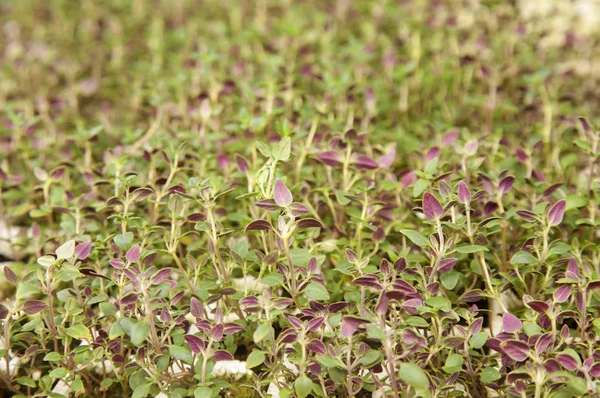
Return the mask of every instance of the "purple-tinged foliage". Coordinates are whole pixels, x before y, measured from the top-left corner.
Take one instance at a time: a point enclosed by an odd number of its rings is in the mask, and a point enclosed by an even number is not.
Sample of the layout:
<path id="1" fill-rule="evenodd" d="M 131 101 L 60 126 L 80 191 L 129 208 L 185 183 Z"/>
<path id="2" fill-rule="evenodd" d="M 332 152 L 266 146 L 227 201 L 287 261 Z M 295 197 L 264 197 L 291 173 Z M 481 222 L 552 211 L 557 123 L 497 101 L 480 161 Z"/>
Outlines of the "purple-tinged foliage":
<path id="1" fill-rule="evenodd" d="M 439 219 L 443 215 L 444 211 L 441 205 L 437 199 L 430 193 L 424 193 L 422 201 L 423 205 L 423 210 L 425 217 L 429 220 Z"/>
<path id="2" fill-rule="evenodd" d="M 302 2 L 268 2 L 257 8 L 250 2 L 212 2 L 209 8 L 194 8 L 193 2 L 137 1 L 131 9 L 98 3 L 93 6 L 53 1 L 3 3 L 2 74 L 0 94 L 0 254 L 12 261 L 3 265 L 4 287 L 0 312 L 5 370 L 0 378 L 9 396 L 50 396 L 58 378 L 64 381 L 69 396 L 237 396 L 267 396 L 277 387 L 281 396 L 309 397 L 416 396 L 600 396 L 600 350 L 595 336 L 600 332 L 600 266 L 597 241 L 600 145 L 595 124 L 596 96 L 589 91 L 594 72 L 579 61 L 600 57 L 594 34 L 578 28 L 581 17 L 561 9 L 566 28 L 530 15 L 512 2 L 488 2 L 484 8 L 436 0 L 387 2 L 350 1 L 343 7 L 308 7 Z M 235 358 L 250 373 L 239 379 L 220 376 L 214 363 Z M 451 44 L 439 46 L 441 36 Z"/>

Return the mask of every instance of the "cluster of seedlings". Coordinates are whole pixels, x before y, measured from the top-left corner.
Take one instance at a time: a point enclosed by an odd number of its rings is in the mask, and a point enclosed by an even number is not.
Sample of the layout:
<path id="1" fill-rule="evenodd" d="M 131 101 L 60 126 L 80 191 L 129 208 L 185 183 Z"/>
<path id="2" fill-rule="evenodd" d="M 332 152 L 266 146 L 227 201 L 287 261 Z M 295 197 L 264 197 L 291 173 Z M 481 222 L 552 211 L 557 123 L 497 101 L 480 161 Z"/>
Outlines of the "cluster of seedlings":
<path id="1" fill-rule="evenodd" d="M 23 0 L 0 2 L 0 244 L 2 258 L 0 288 L 0 382 L 7 396 L 28 397 L 344 397 L 571 397 L 600 395 L 600 353 L 599 158 L 598 79 L 594 66 L 600 58 L 599 33 L 582 22 L 582 13 L 561 13 L 562 28 L 544 29 L 543 19 L 518 1 L 414 0 L 338 1 L 110 0 L 103 1 Z"/>

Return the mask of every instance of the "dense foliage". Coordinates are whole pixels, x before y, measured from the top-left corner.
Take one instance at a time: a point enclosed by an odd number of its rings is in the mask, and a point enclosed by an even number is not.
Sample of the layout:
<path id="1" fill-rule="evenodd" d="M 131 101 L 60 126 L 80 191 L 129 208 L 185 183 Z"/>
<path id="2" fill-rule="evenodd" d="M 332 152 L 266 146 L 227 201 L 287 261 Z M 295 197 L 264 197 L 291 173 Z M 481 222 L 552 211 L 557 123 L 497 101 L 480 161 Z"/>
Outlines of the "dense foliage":
<path id="1" fill-rule="evenodd" d="M 5 389 L 21 396 L 186 396 L 377 397 L 593 396 L 600 393 L 599 305 L 600 259 L 598 252 L 598 131 L 594 125 L 599 100 L 593 61 L 598 59 L 597 33 L 578 30 L 577 15 L 560 31 L 509 2 L 409 0 L 348 1 L 124 0 L 91 1 L 16 0 L 0 2 L 0 218 L 8 229 L 22 227 L 24 232 L 12 242 L 13 262 L 3 265 L 1 377 Z M 240 379 L 214 371 L 219 362 L 236 359 L 246 363 Z"/>

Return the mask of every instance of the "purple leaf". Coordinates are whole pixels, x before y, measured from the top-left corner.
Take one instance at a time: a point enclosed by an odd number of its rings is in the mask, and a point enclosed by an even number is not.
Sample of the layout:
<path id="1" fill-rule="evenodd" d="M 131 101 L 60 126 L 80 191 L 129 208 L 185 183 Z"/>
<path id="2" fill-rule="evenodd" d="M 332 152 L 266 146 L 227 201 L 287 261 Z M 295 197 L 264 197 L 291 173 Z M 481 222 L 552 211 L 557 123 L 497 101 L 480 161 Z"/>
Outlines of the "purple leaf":
<path id="1" fill-rule="evenodd" d="M 554 204 L 548 214 L 548 221 L 550 226 L 557 226 L 562 222 L 565 211 L 566 205 L 566 200 L 560 200 Z"/>
<path id="2" fill-rule="evenodd" d="M 546 333 L 542 335 L 541 335 L 537 342 L 535 347 L 537 352 L 541 353 L 545 351 L 551 346 L 554 344 L 554 338 L 551 333 Z"/>
<path id="3" fill-rule="evenodd" d="M 534 222 L 536 221 L 536 217 L 534 213 L 530 211 L 524 210 L 519 210 L 515 213 L 525 220 L 530 222 Z"/>
<path id="4" fill-rule="evenodd" d="M 316 157 L 320 160 L 323 161 L 326 165 L 331 166 L 335 166 L 339 163 L 337 153 L 332 151 L 329 151 L 318 154 Z"/>
<path id="5" fill-rule="evenodd" d="M 504 353 L 517 362 L 521 362 L 526 360 L 528 356 L 529 351 L 529 347 L 526 343 L 516 340 L 508 340 L 500 343 L 500 347 Z"/>
<path id="6" fill-rule="evenodd" d="M 259 301 L 257 297 L 253 296 L 248 296 L 239 300 L 239 304 L 246 307 L 251 306 L 257 306 L 259 305 Z"/>
<path id="7" fill-rule="evenodd" d="M 122 269 L 125 267 L 125 263 L 120 259 L 110 259 L 109 262 L 110 265 L 117 269 Z"/>
<path id="8" fill-rule="evenodd" d="M 514 184 L 515 178 L 511 176 L 509 176 L 502 179 L 499 184 L 499 189 L 503 194 L 509 192 Z"/>
<path id="9" fill-rule="evenodd" d="M 192 315 L 197 318 L 202 318 L 204 315 L 204 309 L 202 304 L 196 297 L 192 297 L 190 302 L 191 312 Z"/>
<path id="10" fill-rule="evenodd" d="M 136 244 L 129 249 L 126 254 L 126 258 L 129 263 L 134 263 L 138 261 L 140 257 L 141 251 L 139 244 Z"/>
<path id="11" fill-rule="evenodd" d="M 323 224 L 317 220 L 312 218 L 306 218 L 308 219 L 303 219 L 298 221 L 297 226 L 297 228 L 325 228 Z"/>
<path id="12" fill-rule="evenodd" d="M 290 298 L 280 297 L 272 300 L 272 304 L 274 308 L 279 309 L 284 309 L 288 307 L 293 304 L 294 300 Z"/>
<path id="13" fill-rule="evenodd" d="M 238 155 L 236 155 L 236 162 L 238 170 L 242 173 L 245 174 L 249 171 L 249 166 L 247 161 L 242 157 Z"/>
<path id="14" fill-rule="evenodd" d="M 427 152 L 425 157 L 426 161 L 427 162 L 428 162 L 435 158 L 439 156 L 440 152 L 440 148 L 436 146 L 434 146 Z"/>
<path id="15" fill-rule="evenodd" d="M 19 279 L 17 275 L 7 266 L 5 266 L 3 270 L 4 272 L 5 278 L 11 283 L 15 285 L 16 285 L 19 283 Z"/>
<path id="16" fill-rule="evenodd" d="M 379 158 L 379 164 L 384 168 L 390 168 L 394 161 L 396 156 L 396 150 L 395 145 L 392 149 Z"/>
<path id="17" fill-rule="evenodd" d="M 522 327 L 522 323 L 519 318 L 507 312 L 503 314 L 503 330 L 507 333 L 513 333 L 519 331 Z"/>
<path id="18" fill-rule="evenodd" d="M 277 179 L 275 183 L 274 192 L 274 199 L 277 205 L 281 207 L 287 207 L 292 203 L 293 199 L 292 193 L 280 179 Z"/>
<path id="19" fill-rule="evenodd" d="M 406 268 L 406 259 L 401 257 L 394 262 L 394 269 L 398 272 L 403 272 Z"/>
<path id="20" fill-rule="evenodd" d="M 598 280 L 594 280 L 596 281 L 590 281 L 587 286 L 587 290 L 595 290 L 600 288 L 600 281 Z"/>
<path id="21" fill-rule="evenodd" d="M 587 133 L 589 133 L 591 132 L 591 128 L 589 123 L 586 118 L 582 117 L 578 117 L 579 121 L 582 126 L 583 130 Z"/>
<path id="22" fill-rule="evenodd" d="M 341 333 L 343 337 L 349 338 L 357 331 L 362 321 L 358 319 L 353 317 L 347 316 L 342 319 L 341 328 Z"/>
<path id="23" fill-rule="evenodd" d="M 378 168 L 378 164 L 372 159 L 366 156 L 362 155 L 360 156 L 359 156 L 355 163 L 357 169 L 368 170 L 373 170 Z"/>
<path id="24" fill-rule="evenodd" d="M 316 273 L 318 270 L 317 266 L 317 262 L 316 257 L 311 257 L 309 260 L 306 268 L 309 273 Z"/>
<path id="25" fill-rule="evenodd" d="M 386 276 L 390 275 L 391 271 L 391 269 L 388 260 L 384 259 L 383 258 L 380 264 L 380 271 L 382 274 L 382 275 Z"/>
<path id="26" fill-rule="evenodd" d="M 373 241 L 377 242 L 379 243 L 384 241 L 385 239 L 385 230 L 382 228 L 384 227 L 379 226 L 373 234 L 372 237 Z"/>
<path id="27" fill-rule="evenodd" d="M 212 358 L 215 362 L 224 361 L 229 361 L 234 359 L 233 355 L 227 351 L 223 350 L 219 350 L 215 351 Z"/>
<path id="28" fill-rule="evenodd" d="M 153 279 L 153 285 L 157 285 L 165 281 L 171 273 L 173 271 L 169 268 L 165 268 L 167 269 L 160 270 Z"/>
<path id="29" fill-rule="evenodd" d="M 444 273 L 449 271 L 453 268 L 457 261 L 457 258 L 449 258 L 441 261 L 440 261 L 438 269 L 438 273 Z"/>
<path id="30" fill-rule="evenodd" d="M 350 249 L 346 248 L 345 251 L 348 262 L 354 264 L 358 261 L 358 257 L 355 252 Z"/>
<path id="31" fill-rule="evenodd" d="M 541 301 L 531 301 L 526 304 L 530 307 L 530 308 L 539 313 L 544 313 L 548 311 L 549 307 L 548 303 Z"/>
<path id="32" fill-rule="evenodd" d="M 376 307 L 375 308 L 375 312 L 380 315 L 384 315 L 387 313 L 388 307 L 388 297 L 386 294 L 382 294 Z"/>
<path id="33" fill-rule="evenodd" d="M 88 276 L 97 277 L 108 280 L 110 280 L 110 278 L 98 273 L 94 270 L 87 268 L 81 268 L 80 271 L 83 274 Z"/>
<path id="34" fill-rule="evenodd" d="M 186 341 L 193 353 L 199 353 L 204 349 L 205 345 L 202 339 L 194 335 L 188 335 L 184 336 L 185 341 Z"/>
<path id="35" fill-rule="evenodd" d="M 593 376 L 594 377 L 600 377 L 600 363 L 595 363 L 590 369 L 589 374 Z"/>
<path id="36" fill-rule="evenodd" d="M 313 339 L 307 344 L 307 348 L 311 351 L 321 355 L 325 355 L 327 351 L 325 346 L 323 342 L 319 340 L 315 339 Z"/>
<path id="37" fill-rule="evenodd" d="M 269 211 L 274 211 L 279 210 L 279 206 L 276 204 L 274 200 L 270 199 L 263 199 L 255 202 L 255 205 L 260 208 Z"/>
<path id="38" fill-rule="evenodd" d="M 461 181 L 458 186 L 458 197 L 460 202 L 464 204 L 465 204 L 471 201 L 471 194 L 469 189 L 465 183 L 464 181 Z"/>
<path id="39" fill-rule="evenodd" d="M 567 270 L 564 277 L 578 281 L 581 281 L 581 276 L 580 271 L 575 258 L 571 258 L 568 262 Z"/>
<path id="40" fill-rule="evenodd" d="M 223 324 L 219 324 L 215 326 L 208 332 L 207 336 L 213 340 L 214 341 L 218 342 L 222 340 L 224 332 L 224 328 Z"/>
<path id="41" fill-rule="evenodd" d="M 433 195 L 426 191 L 423 196 L 423 209 L 425 216 L 428 220 L 432 220 L 438 218 L 442 216 L 444 211 L 441 205 L 437 199 Z"/>
<path id="42" fill-rule="evenodd" d="M 579 366 L 577 360 L 570 355 L 568 354 L 558 354 L 556 358 L 562 366 L 568 370 L 572 371 L 576 370 Z"/>
<path id="43" fill-rule="evenodd" d="M 120 300 L 120 304 L 127 305 L 128 305 L 132 304 L 136 302 L 138 298 L 138 295 L 134 293 L 129 293 Z"/>
<path id="44" fill-rule="evenodd" d="M 224 326 L 224 334 L 227 335 L 231 335 L 239 332 L 244 330 L 244 327 L 238 324 L 234 323 L 226 323 L 222 326 Z"/>
<path id="45" fill-rule="evenodd" d="M 483 324 L 483 321 L 484 319 L 480 317 L 481 318 L 477 318 L 469 327 L 469 333 L 472 335 L 476 334 L 480 332 Z"/>
<path id="46" fill-rule="evenodd" d="M 30 300 L 25 302 L 23 306 L 23 310 L 26 314 L 31 315 L 37 314 L 38 313 L 42 311 L 47 307 L 47 303 L 37 300 Z"/>
<path id="47" fill-rule="evenodd" d="M 308 214 L 309 212 L 308 208 L 304 205 L 300 203 L 292 203 L 291 207 L 291 211 L 294 216 L 295 217 L 299 217 L 303 215 Z"/>
<path id="48" fill-rule="evenodd" d="M 82 260 L 86 259 L 89 255 L 91 250 L 92 243 L 88 241 L 86 241 L 76 246 L 74 250 L 74 256 L 79 259 Z"/>
<path id="49" fill-rule="evenodd" d="M 393 282 L 393 289 L 401 291 L 407 293 L 416 293 L 417 290 L 410 284 L 402 279 L 398 279 Z"/>
<path id="50" fill-rule="evenodd" d="M 467 292 L 460 297 L 459 300 L 464 302 L 469 303 L 477 302 L 481 300 L 483 296 L 483 292 L 479 289 L 475 289 Z"/>
<path id="51" fill-rule="evenodd" d="M 359 286 L 367 287 L 372 288 L 377 290 L 381 290 L 382 288 L 381 284 L 379 282 L 379 278 L 373 275 L 366 275 L 355 279 L 352 283 L 353 283 Z"/>
<path id="52" fill-rule="evenodd" d="M 272 228 L 271 224 L 265 220 L 256 220 L 254 221 L 253 221 L 246 227 L 245 232 L 252 231 L 268 230 Z"/>
<path id="53" fill-rule="evenodd" d="M 565 302 L 570 296 L 571 292 L 571 286 L 569 285 L 563 285 L 556 290 L 553 295 L 554 301 L 561 303 Z"/>
<path id="54" fill-rule="evenodd" d="M 296 329 L 301 329 L 303 325 L 302 321 L 296 317 L 294 316 L 288 316 L 288 319 L 291 325 Z"/>
<path id="55" fill-rule="evenodd" d="M 346 302 L 336 302 L 338 303 L 333 303 L 329 305 L 327 310 L 331 313 L 335 313 L 340 311 L 348 306 L 348 303 Z"/>
<path id="56" fill-rule="evenodd" d="M 454 145 L 459 136 L 459 133 L 457 129 L 452 129 L 454 130 L 450 130 L 447 134 L 446 133 L 442 139 L 443 144 L 447 147 Z"/>
<path id="57" fill-rule="evenodd" d="M 404 175 L 401 180 L 401 185 L 404 189 L 412 185 L 417 181 L 417 177 L 416 172 L 412 171 L 407 172 L 409 173 L 404 174 Z"/>

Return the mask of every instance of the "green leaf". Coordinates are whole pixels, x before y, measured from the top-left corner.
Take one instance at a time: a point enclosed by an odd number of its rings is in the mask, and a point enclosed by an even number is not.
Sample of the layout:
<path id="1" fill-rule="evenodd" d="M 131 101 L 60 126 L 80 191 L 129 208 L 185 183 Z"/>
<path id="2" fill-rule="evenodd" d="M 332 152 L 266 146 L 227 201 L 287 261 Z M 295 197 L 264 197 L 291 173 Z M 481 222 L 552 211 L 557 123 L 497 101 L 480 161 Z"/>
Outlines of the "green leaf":
<path id="1" fill-rule="evenodd" d="M 211 388 L 203 386 L 199 386 L 201 387 L 197 387 L 194 391 L 194 398 L 208 398 L 212 397 L 213 393 L 213 391 Z"/>
<path id="2" fill-rule="evenodd" d="M 61 379 L 66 376 L 68 372 L 67 369 L 63 368 L 64 367 L 59 367 L 50 372 L 49 375 L 52 378 L 57 379 Z"/>
<path id="3" fill-rule="evenodd" d="M 147 383 L 149 384 L 144 384 L 137 387 L 134 391 L 132 395 L 132 398 L 143 398 L 147 397 L 150 392 L 150 390 L 151 384 Z"/>
<path id="4" fill-rule="evenodd" d="M 59 353 L 53 352 L 49 352 L 43 359 L 44 361 L 53 362 L 57 362 L 61 360 L 62 358 L 62 357 Z"/>
<path id="5" fill-rule="evenodd" d="M 290 250 L 290 254 L 292 258 L 292 263 L 297 266 L 302 265 L 306 265 L 310 259 L 313 256 L 308 250 L 299 248 L 295 248 Z"/>
<path id="6" fill-rule="evenodd" d="M 189 348 L 181 346 L 175 345 L 170 345 L 169 348 L 169 354 L 174 358 L 181 360 L 186 363 L 191 364 L 193 359 L 191 350 Z"/>
<path id="7" fill-rule="evenodd" d="M 519 264 L 532 264 L 537 262 L 537 260 L 531 253 L 523 251 L 518 251 L 520 252 L 515 253 L 512 258 L 511 257 L 510 263 L 514 265 Z"/>
<path id="8" fill-rule="evenodd" d="M 253 339 L 255 343 L 258 343 L 263 340 L 268 336 L 270 336 L 272 328 L 270 324 L 261 324 L 255 331 L 253 335 Z"/>
<path id="9" fill-rule="evenodd" d="M 149 327 L 146 320 L 140 320 L 132 327 L 130 335 L 132 343 L 137 346 L 141 345 L 145 341 L 147 336 L 149 332 Z"/>
<path id="10" fill-rule="evenodd" d="M 279 143 L 275 144 L 272 153 L 273 157 L 277 160 L 285 162 L 289 160 L 291 152 L 291 141 L 290 137 L 284 137 Z"/>
<path id="11" fill-rule="evenodd" d="M 267 157 L 271 157 L 271 147 L 267 144 L 263 142 L 259 141 L 256 141 L 255 144 L 257 148 L 263 156 Z"/>
<path id="12" fill-rule="evenodd" d="M 481 370 L 480 377 L 482 383 L 486 384 L 499 380 L 501 377 L 500 373 L 495 368 L 491 367 L 487 367 Z"/>
<path id="13" fill-rule="evenodd" d="M 344 192 L 340 190 L 336 190 L 335 194 L 337 202 L 342 205 L 344 206 L 349 204 L 352 201 L 346 197 Z"/>
<path id="14" fill-rule="evenodd" d="M 479 349 L 483 347 L 486 342 L 488 337 L 486 332 L 479 332 L 471 337 L 469 341 L 469 346 L 474 349 Z"/>
<path id="15" fill-rule="evenodd" d="M 586 380 L 582 378 L 573 376 L 566 384 L 567 388 L 574 394 L 577 396 L 582 396 L 589 391 L 588 390 L 588 389 Z"/>
<path id="16" fill-rule="evenodd" d="M 444 371 L 449 374 L 452 374 L 460 370 L 461 370 L 464 360 L 463 356 L 458 354 L 452 354 L 448 356 L 448 357 L 443 368 Z"/>
<path id="17" fill-rule="evenodd" d="M 489 250 L 486 247 L 477 245 L 469 245 L 465 246 L 462 246 L 454 248 L 456 252 L 466 254 L 471 253 L 475 253 Z"/>
<path id="18" fill-rule="evenodd" d="M 368 338 L 384 341 L 386 337 L 385 334 L 382 329 L 378 326 L 374 324 L 371 324 L 367 326 Z"/>
<path id="19" fill-rule="evenodd" d="M 301 398 L 307 397 L 311 392 L 313 388 L 313 383 L 311 379 L 305 375 L 301 375 L 294 383 L 294 389 L 298 397 Z"/>
<path id="20" fill-rule="evenodd" d="M 441 283 L 446 289 L 451 290 L 457 285 L 460 275 L 460 273 L 456 271 L 450 271 L 444 273 L 440 275 L 440 279 Z"/>
<path id="21" fill-rule="evenodd" d="M 47 268 L 48 267 L 52 265 L 54 263 L 55 259 L 53 256 L 47 255 L 43 255 L 45 256 L 42 256 L 37 259 L 37 263 L 42 266 Z"/>
<path id="22" fill-rule="evenodd" d="M 66 282 L 70 282 L 77 278 L 82 276 L 78 269 L 70 265 L 67 265 L 63 264 L 60 269 L 57 273 L 57 276 L 60 281 Z"/>
<path id="23" fill-rule="evenodd" d="M 569 212 L 568 211 L 576 208 L 580 208 L 586 206 L 588 203 L 588 199 L 586 196 L 576 195 L 569 195 L 565 197 L 566 202 L 565 211 L 565 212 Z"/>
<path id="24" fill-rule="evenodd" d="M 409 326 L 418 327 L 428 327 L 430 326 L 428 322 L 426 320 L 421 317 L 415 316 L 410 316 L 406 321 L 406 322 Z"/>
<path id="25" fill-rule="evenodd" d="M 446 298 L 442 296 L 437 296 L 429 298 L 424 301 L 427 305 L 440 310 L 444 312 L 448 312 L 451 310 L 452 306 L 451 301 Z"/>
<path id="26" fill-rule="evenodd" d="M 73 257 L 74 253 L 75 245 L 75 241 L 73 240 L 69 240 L 58 248 L 56 251 L 57 259 L 67 259 Z"/>
<path id="27" fill-rule="evenodd" d="M 271 287 L 274 286 L 278 286 L 283 284 L 283 276 L 279 273 L 270 273 L 266 275 L 259 281 L 264 285 L 269 286 Z"/>
<path id="28" fill-rule="evenodd" d="M 127 233 L 117 235 L 114 237 L 114 241 L 117 246 L 121 249 L 124 250 L 129 249 L 133 241 L 133 233 L 131 232 L 125 232 Z"/>
<path id="29" fill-rule="evenodd" d="M 406 236 L 411 242 L 420 247 L 429 247 L 429 240 L 424 236 L 423 235 L 416 231 L 405 229 L 401 229 L 399 232 Z"/>
<path id="30" fill-rule="evenodd" d="M 103 379 L 101 383 L 100 382 L 101 387 L 108 388 L 113 384 L 115 380 L 111 378 L 106 378 L 104 379 Z"/>
<path id="31" fill-rule="evenodd" d="M 418 390 L 426 390 L 429 386 L 429 380 L 425 372 L 418 365 L 411 363 L 402 363 L 400 366 L 399 377 L 405 382 L 413 387 Z"/>
<path id="32" fill-rule="evenodd" d="M 383 358 L 382 354 L 379 351 L 375 350 L 368 350 L 360 357 L 359 362 L 362 365 L 366 367 L 370 367 L 380 362 Z"/>
<path id="33" fill-rule="evenodd" d="M 437 168 L 439 157 L 435 157 L 429 161 L 425 167 L 424 172 L 428 175 L 433 175 L 437 172 Z"/>
<path id="34" fill-rule="evenodd" d="M 80 325 L 75 325 L 70 327 L 66 329 L 66 333 L 71 337 L 80 340 L 91 340 L 91 335 L 88 329 L 88 328 L 83 325 L 79 324 Z"/>
<path id="35" fill-rule="evenodd" d="M 81 378 L 77 377 L 72 383 L 71 386 L 71 390 L 75 392 L 79 392 L 84 390 L 84 386 L 82 381 Z"/>
<path id="36" fill-rule="evenodd" d="M 112 324 L 112 325 L 109 332 L 109 339 L 111 339 L 111 340 L 124 335 L 126 333 L 118 322 L 116 322 Z"/>
<path id="37" fill-rule="evenodd" d="M 265 356 L 264 352 L 260 350 L 254 349 L 247 358 L 246 363 L 246 367 L 249 369 L 260 365 L 264 362 L 265 358 Z"/>
<path id="38" fill-rule="evenodd" d="M 337 359 L 332 357 L 328 355 L 317 354 L 315 357 L 319 363 L 327 368 L 333 368 L 341 366 L 341 364 Z"/>
<path id="39" fill-rule="evenodd" d="M 326 301 L 330 299 L 330 295 L 324 286 L 317 282 L 311 282 L 306 288 L 304 292 L 308 298 L 317 301 Z"/>

